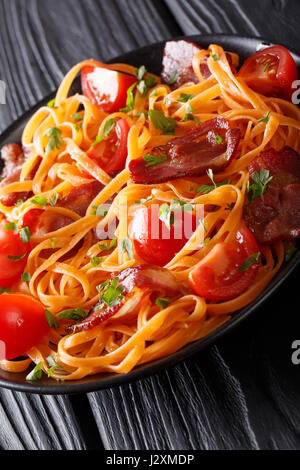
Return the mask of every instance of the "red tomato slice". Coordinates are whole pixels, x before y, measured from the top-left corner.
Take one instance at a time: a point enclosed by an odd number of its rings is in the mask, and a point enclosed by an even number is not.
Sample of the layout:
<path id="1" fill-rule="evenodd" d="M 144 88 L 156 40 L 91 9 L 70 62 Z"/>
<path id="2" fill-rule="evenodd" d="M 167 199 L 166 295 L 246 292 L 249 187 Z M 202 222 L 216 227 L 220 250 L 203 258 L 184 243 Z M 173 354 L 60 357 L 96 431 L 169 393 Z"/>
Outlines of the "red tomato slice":
<path id="1" fill-rule="evenodd" d="M 23 272 L 26 265 L 27 259 L 30 249 L 30 243 L 23 243 L 20 238 L 19 234 L 14 234 L 14 230 L 6 230 L 2 227 L 9 222 L 5 220 L 0 223 L 0 287 L 10 287 L 14 281 L 21 279 L 19 278 Z"/>
<path id="2" fill-rule="evenodd" d="M 101 67 L 87 66 L 82 69 L 81 76 L 81 81 L 83 93 L 93 104 L 105 112 L 110 113 L 118 111 L 126 106 L 127 93 L 127 89 L 137 81 L 136 77 L 127 74 Z"/>
<path id="3" fill-rule="evenodd" d="M 290 100 L 293 92 L 292 83 L 299 78 L 297 67 L 290 53 L 285 47 L 279 45 L 266 48 L 257 52 L 246 60 L 237 74 L 245 80 L 249 87 L 258 92 L 267 96 L 279 97 Z"/>
<path id="4" fill-rule="evenodd" d="M 254 237 L 247 227 L 243 226 L 237 233 L 235 242 L 231 243 L 222 242 L 217 244 L 208 254 L 203 260 L 201 260 L 191 272 L 189 278 L 190 285 L 195 292 L 204 298 L 215 301 L 223 301 L 232 299 L 240 295 L 248 289 L 256 278 L 258 268 L 258 264 L 253 264 L 247 269 L 241 272 L 239 270 L 246 259 L 259 252 L 259 247 Z"/>
<path id="5" fill-rule="evenodd" d="M 38 302 L 27 296 L 19 294 L 4 294 L 0 296 L 0 360 L 6 359 L 10 360 L 23 355 L 32 347 L 39 343 L 49 329 L 45 314 L 45 308 Z"/>
<path id="6" fill-rule="evenodd" d="M 109 134 L 109 138 L 93 146 L 88 150 L 87 155 L 93 160 L 97 161 L 100 167 L 109 174 L 113 173 L 124 168 L 126 163 L 127 153 L 128 155 L 127 146 L 127 140 L 130 127 L 126 119 L 122 118 L 116 122 L 115 130 Z M 85 175 L 90 177 L 91 175 L 84 170 L 80 169 Z"/>
<path id="7" fill-rule="evenodd" d="M 175 219 L 170 231 L 167 227 L 159 218 L 159 205 L 154 205 L 147 208 L 141 208 L 136 211 L 134 215 L 131 227 L 131 236 L 133 239 L 136 253 L 147 263 L 163 266 L 172 260 L 176 253 L 180 251 L 189 239 L 195 230 L 197 225 L 196 218 L 192 213 L 177 211 L 174 213 Z"/>

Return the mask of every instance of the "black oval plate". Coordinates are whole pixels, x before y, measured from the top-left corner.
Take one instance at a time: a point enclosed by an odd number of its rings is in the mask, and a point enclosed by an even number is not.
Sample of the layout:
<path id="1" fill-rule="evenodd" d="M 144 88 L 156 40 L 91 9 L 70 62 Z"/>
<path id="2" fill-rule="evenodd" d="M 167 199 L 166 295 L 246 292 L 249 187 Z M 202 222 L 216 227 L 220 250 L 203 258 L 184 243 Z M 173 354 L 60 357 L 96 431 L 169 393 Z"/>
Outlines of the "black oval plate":
<path id="1" fill-rule="evenodd" d="M 19 374 L 6 373 L 0 370 L 0 386 L 14 390 L 40 394 L 67 394 L 91 392 L 131 382 L 163 370 L 174 365 L 198 352 L 214 342 L 237 326 L 259 308 L 300 264 L 300 249 L 292 260 L 282 268 L 278 274 L 260 296 L 249 306 L 234 314 L 229 322 L 220 327 L 205 338 L 186 346 L 178 352 L 167 357 L 138 367 L 128 374 L 121 375 L 111 374 L 100 374 L 71 382 L 57 382 L 46 377 L 37 383 L 26 382 L 26 376 L 28 372 Z M 243 60 L 251 55 L 264 44 L 270 44 L 266 39 L 252 38 L 219 34 L 221 35 L 197 35 L 187 37 L 205 47 L 212 43 L 221 44 L 225 49 L 237 52 Z M 163 50 L 165 42 L 160 42 L 119 56 L 109 62 L 122 62 L 137 66 L 144 65 L 153 73 L 160 74 Z M 25 124 L 34 111 L 54 97 L 54 92 L 24 115 L 7 129 L 0 137 L 0 148 L 6 143 L 19 141 Z M 300 55 L 293 51 L 293 56 L 300 69 Z M 79 81 L 75 80 L 74 91 L 78 91 Z"/>

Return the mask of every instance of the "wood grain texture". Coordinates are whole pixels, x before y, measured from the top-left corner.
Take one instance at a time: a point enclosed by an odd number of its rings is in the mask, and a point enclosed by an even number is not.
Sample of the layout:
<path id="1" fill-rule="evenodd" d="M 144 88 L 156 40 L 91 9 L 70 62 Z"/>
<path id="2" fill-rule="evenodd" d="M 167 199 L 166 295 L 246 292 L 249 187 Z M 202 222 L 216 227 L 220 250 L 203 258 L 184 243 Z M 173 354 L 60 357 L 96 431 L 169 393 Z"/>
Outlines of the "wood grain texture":
<path id="1" fill-rule="evenodd" d="M 290 363 L 291 343 L 298 336 L 300 321 L 297 311 L 300 306 L 295 297 L 298 273 L 257 316 L 215 346 L 169 371 L 134 384 L 82 397 L 39 397 L 0 390 L 0 449 L 78 449 L 93 448 L 120 449 L 296 449 L 300 449 L 299 422 L 299 370 Z M 300 3 L 292 1 L 195 0 L 65 0 L 0 0 L 0 78 L 8 84 L 7 105 L 0 105 L 0 131 L 32 105 L 57 87 L 63 75 L 73 64 L 86 57 L 92 57 L 104 60 L 128 50 L 157 41 L 182 34 L 221 32 L 266 36 L 275 41 L 290 42 L 297 45 L 300 14 Z"/>
<path id="2" fill-rule="evenodd" d="M 296 48 L 300 49 L 299 38 L 299 29 L 300 13 L 299 2 L 294 0 L 265 0 L 261 1 L 237 0 L 164 0 L 167 5 L 185 34 L 194 34 L 199 33 L 208 34 L 213 32 L 218 33 L 238 34 L 245 36 L 254 36 L 267 38 L 276 43 L 291 44 Z"/>

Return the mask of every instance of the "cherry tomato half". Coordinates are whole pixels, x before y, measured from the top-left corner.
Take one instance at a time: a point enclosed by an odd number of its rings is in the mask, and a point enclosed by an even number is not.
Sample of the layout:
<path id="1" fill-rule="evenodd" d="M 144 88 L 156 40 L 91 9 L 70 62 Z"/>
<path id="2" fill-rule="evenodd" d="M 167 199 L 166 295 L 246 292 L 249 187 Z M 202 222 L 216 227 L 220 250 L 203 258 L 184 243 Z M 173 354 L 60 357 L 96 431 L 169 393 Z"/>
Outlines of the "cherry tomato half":
<path id="1" fill-rule="evenodd" d="M 137 209 L 133 218 L 130 232 L 133 239 L 136 253 L 147 263 L 163 266 L 172 260 L 176 253 L 181 250 L 196 229 L 197 224 L 195 215 L 190 212 L 184 212 L 178 211 L 174 212 L 174 224 L 171 225 L 171 231 L 159 218 L 159 205 L 154 205 Z"/>
<path id="2" fill-rule="evenodd" d="M 190 285 L 195 292 L 204 298 L 215 301 L 223 301 L 232 299 L 240 295 L 248 289 L 256 278 L 258 268 L 258 264 L 253 264 L 241 272 L 239 270 L 245 261 L 253 255 L 259 253 L 259 247 L 254 237 L 247 227 L 245 226 L 237 232 L 236 239 L 233 243 L 228 243 L 222 242 L 217 244 L 207 255 L 204 259 L 199 262 L 191 272 L 189 278 Z"/>
<path id="3" fill-rule="evenodd" d="M 237 74 L 245 80 L 249 87 L 258 92 L 267 96 L 279 97 L 290 100 L 293 92 L 292 83 L 299 78 L 297 67 L 290 53 L 285 47 L 279 45 L 266 48 L 255 53 L 246 60 Z"/>
<path id="4" fill-rule="evenodd" d="M 107 139 L 93 146 L 88 150 L 87 155 L 93 160 L 97 161 L 100 167 L 109 174 L 113 173 L 124 168 L 126 163 L 127 153 L 127 140 L 130 127 L 126 119 L 122 118 L 116 122 L 114 131 L 110 133 Z M 84 170 L 80 170 L 88 177 L 92 176 Z"/>
<path id="5" fill-rule="evenodd" d="M 4 229 L 5 224 L 9 224 L 7 220 L 3 220 L 0 225 L 0 286 L 5 287 L 10 287 L 12 283 L 19 279 L 25 268 L 29 251 L 30 251 L 30 243 L 23 243 L 20 238 L 19 234 L 15 234 L 13 230 L 8 230 Z"/>
<path id="6" fill-rule="evenodd" d="M 45 314 L 45 308 L 38 302 L 27 296 L 19 294 L 4 294 L 0 296 L 0 360 L 6 359 L 10 360 L 26 354 L 29 349 L 39 343 L 49 329 Z"/>
<path id="7" fill-rule="evenodd" d="M 83 93 L 93 104 L 105 112 L 110 113 L 118 111 L 126 106 L 127 92 L 128 88 L 138 80 L 132 75 L 127 74 L 101 67 L 87 66 L 82 68 L 81 77 L 81 81 Z"/>

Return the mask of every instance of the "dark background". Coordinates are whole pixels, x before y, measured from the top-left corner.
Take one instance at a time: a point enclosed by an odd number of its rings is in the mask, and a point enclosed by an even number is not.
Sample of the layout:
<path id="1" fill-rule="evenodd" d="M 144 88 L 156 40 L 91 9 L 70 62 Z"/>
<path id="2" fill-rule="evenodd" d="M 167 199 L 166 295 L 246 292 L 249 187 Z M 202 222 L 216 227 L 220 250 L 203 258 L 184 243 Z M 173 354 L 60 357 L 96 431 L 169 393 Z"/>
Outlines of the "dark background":
<path id="1" fill-rule="evenodd" d="M 152 449 L 300 449 L 300 392 L 299 387 L 300 367 L 291 363 L 292 342 L 300 338 L 298 270 L 272 299 L 239 329 L 202 353 L 170 370 L 137 383 L 101 392 L 78 396 L 40 397 L 0 389 L 0 449 Z M 181 35 L 219 33 L 259 36 L 300 51 L 299 29 L 300 19 L 300 1 L 294 0 L 78 0 L 0 0 L 0 78 L 7 83 L 7 105 L 0 105 L 0 131 L 38 101 L 56 89 L 66 71 L 78 61 L 91 57 L 105 61 L 123 52 L 158 41 Z"/>

